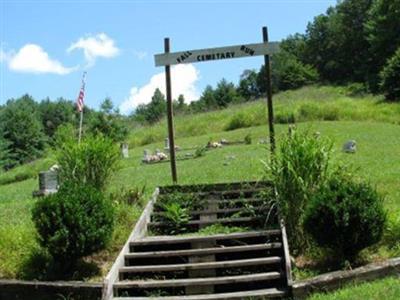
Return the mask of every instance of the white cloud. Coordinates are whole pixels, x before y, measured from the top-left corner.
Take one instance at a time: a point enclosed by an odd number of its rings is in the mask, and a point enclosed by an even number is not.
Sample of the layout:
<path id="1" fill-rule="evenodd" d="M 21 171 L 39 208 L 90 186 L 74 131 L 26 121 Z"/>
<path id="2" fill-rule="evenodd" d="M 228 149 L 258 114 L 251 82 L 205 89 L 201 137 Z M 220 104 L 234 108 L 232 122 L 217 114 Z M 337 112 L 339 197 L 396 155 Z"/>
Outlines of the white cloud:
<path id="1" fill-rule="evenodd" d="M 76 42 L 72 44 L 66 51 L 70 52 L 76 49 L 83 49 L 85 57 L 89 66 L 93 65 L 97 57 L 111 58 L 119 54 L 120 50 L 116 47 L 114 41 L 104 33 L 101 33 L 94 36 L 88 36 L 80 39 Z"/>
<path id="2" fill-rule="evenodd" d="M 67 74 L 75 70 L 77 68 L 72 68 L 64 67 L 59 61 L 51 59 L 47 53 L 39 45 L 33 44 L 25 44 L 16 54 L 10 53 L 5 53 L 2 49 L 1 54 L 1 61 L 6 61 L 10 70 L 19 72 L 32 73 L 52 73 L 62 75 Z"/>
<path id="3" fill-rule="evenodd" d="M 199 97 L 195 84 L 199 79 L 199 72 L 193 65 L 190 64 L 186 65 L 177 65 L 171 69 L 172 91 L 172 98 L 175 99 L 182 93 L 187 101 L 197 100 Z M 150 102 L 156 88 L 159 88 L 165 95 L 165 73 L 161 72 L 151 77 L 150 81 L 145 85 L 139 88 L 137 87 L 132 87 L 129 97 L 119 106 L 122 113 L 126 114 L 130 112 L 140 104 L 146 104 Z"/>

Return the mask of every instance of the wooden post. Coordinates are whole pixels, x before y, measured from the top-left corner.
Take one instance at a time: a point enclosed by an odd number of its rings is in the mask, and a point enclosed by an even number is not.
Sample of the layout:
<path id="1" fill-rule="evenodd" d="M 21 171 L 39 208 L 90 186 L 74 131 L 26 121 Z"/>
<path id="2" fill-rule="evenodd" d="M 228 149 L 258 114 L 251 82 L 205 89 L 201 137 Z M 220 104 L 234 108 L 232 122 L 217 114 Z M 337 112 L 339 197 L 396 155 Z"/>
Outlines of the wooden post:
<path id="1" fill-rule="evenodd" d="M 269 126 L 270 142 L 270 147 L 271 155 L 272 157 L 275 153 L 275 142 L 274 119 L 273 109 L 272 94 L 271 70 L 270 56 L 268 55 L 264 55 L 265 66 L 266 80 L 267 97 L 268 117 Z M 262 29 L 263 37 L 263 41 L 264 43 L 268 43 L 268 32 L 267 27 L 263 27 Z"/>
<path id="2" fill-rule="evenodd" d="M 168 128 L 169 144 L 171 168 L 172 179 L 174 184 L 178 183 L 177 182 L 177 174 L 176 165 L 175 150 L 174 135 L 173 112 L 172 96 L 171 85 L 171 78 L 170 65 L 165 65 L 166 83 L 166 88 L 167 106 Z M 170 53 L 170 43 L 169 38 L 165 38 L 164 43 L 165 53 Z"/>

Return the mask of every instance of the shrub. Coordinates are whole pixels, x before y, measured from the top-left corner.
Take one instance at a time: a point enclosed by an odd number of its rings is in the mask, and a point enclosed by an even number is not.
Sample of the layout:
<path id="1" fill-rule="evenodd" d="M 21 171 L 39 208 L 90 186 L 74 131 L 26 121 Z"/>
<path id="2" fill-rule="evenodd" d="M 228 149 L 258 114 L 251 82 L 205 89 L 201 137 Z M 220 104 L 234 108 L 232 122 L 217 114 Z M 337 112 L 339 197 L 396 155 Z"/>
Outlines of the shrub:
<path id="1" fill-rule="evenodd" d="M 399 81 L 400 83 L 400 46 L 393 56 L 387 61 L 386 65 L 381 72 L 380 75 L 381 80 L 380 85 L 383 92 L 388 100 L 400 100 L 400 86 Z"/>
<path id="2" fill-rule="evenodd" d="M 286 222 L 288 233 L 288 237 L 294 252 L 300 252 L 304 251 L 308 244 L 307 239 L 302 227 L 303 215 L 310 197 L 315 191 L 326 179 L 328 175 L 328 168 L 332 145 L 325 140 L 307 132 L 300 132 L 292 131 L 292 133 L 285 137 L 281 143 L 275 158 L 267 168 L 267 177 L 273 182 L 277 195 L 276 201 L 279 209 Z"/>
<path id="3" fill-rule="evenodd" d="M 382 235 L 385 224 L 386 214 L 383 208 L 383 199 L 371 185 L 363 182 L 359 183 L 355 181 L 348 176 L 339 173 L 331 177 L 327 183 L 320 188 L 319 192 L 314 194 L 305 213 L 304 222 L 304 228 L 314 239 L 320 246 L 329 248 L 335 251 L 341 259 L 346 259 L 351 262 L 361 250 L 379 241 Z"/>
<path id="4" fill-rule="evenodd" d="M 32 218 L 39 235 L 39 241 L 42 246 L 48 249 L 49 253 L 63 266 L 67 268 L 73 266 L 79 258 L 89 255 L 97 251 L 105 248 L 112 235 L 113 229 L 113 208 L 110 201 L 104 198 L 103 193 L 91 186 L 64 185 L 58 193 L 46 197 L 39 200 L 35 205 L 32 212 Z"/>
<path id="5" fill-rule="evenodd" d="M 117 169 L 117 163 L 120 158 L 119 148 L 109 139 L 99 136 L 97 137 L 87 137 L 79 144 L 74 141 L 68 141 L 60 148 L 58 155 L 58 161 L 60 168 L 59 176 L 62 184 L 66 182 L 70 184 L 74 183 L 78 185 L 90 185 L 101 190 L 105 188 L 105 186 L 111 175 Z"/>
<path id="6" fill-rule="evenodd" d="M 225 128 L 225 130 L 229 131 L 230 130 L 235 130 L 235 129 L 251 127 L 253 124 L 252 125 L 252 120 L 249 114 L 244 114 L 246 113 L 239 112 L 233 116 Z"/>

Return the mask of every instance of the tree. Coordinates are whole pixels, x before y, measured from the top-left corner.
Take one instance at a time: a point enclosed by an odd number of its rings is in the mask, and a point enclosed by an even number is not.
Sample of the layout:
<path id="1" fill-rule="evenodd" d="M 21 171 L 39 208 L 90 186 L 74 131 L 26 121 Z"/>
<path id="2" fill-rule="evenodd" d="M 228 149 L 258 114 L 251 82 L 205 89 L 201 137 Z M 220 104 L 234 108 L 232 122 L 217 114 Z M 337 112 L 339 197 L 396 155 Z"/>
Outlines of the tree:
<path id="1" fill-rule="evenodd" d="M 299 88 L 305 85 L 314 83 L 319 79 L 318 72 L 311 65 L 303 64 L 295 55 L 283 50 L 272 57 L 271 69 L 272 73 L 271 77 L 272 83 L 272 91 L 275 92 Z M 263 65 L 257 77 L 257 84 L 260 92 L 265 93 L 266 91 L 266 79 L 265 68 Z"/>
<path id="2" fill-rule="evenodd" d="M 12 165 L 14 160 L 10 150 L 9 147 L 12 144 L 1 135 L 0 136 L 0 169 L 8 169 L 10 165 Z"/>
<path id="3" fill-rule="evenodd" d="M 380 74 L 381 80 L 380 86 L 383 92 L 388 100 L 400 100 L 400 46 L 393 56 L 388 60 L 386 65 Z"/>
<path id="4" fill-rule="evenodd" d="M 12 167 L 20 163 L 24 163 L 40 157 L 45 146 L 45 138 L 37 104 L 34 101 L 32 97 L 28 95 L 26 95 L 16 100 L 12 99 L 7 101 L 5 108 L 1 111 L 0 118 L 0 132 L 4 139 L 9 142 L 9 153 L 13 156 L 13 161 L 8 167 Z"/>
<path id="5" fill-rule="evenodd" d="M 217 108 L 218 105 L 215 96 L 215 92 L 211 85 L 207 85 L 200 98 L 199 102 L 204 104 L 205 109 L 208 110 Z"/>
<path id="6" fill-rule="evenodd" d="M 389 58 L 393 56 L 396 51 L 400 46 L 400 36 L 399 32 L 400 24 L 400 1 L 386 0 L 374 0 L 369 13 L 369 18 L 365 25 L 366 37 L 369 43 L 369 56 L 370 58 L 368 62 L 369 68 L 369 82 L 372 88 L 376 90 L 378 89 L 379 76 L 378 75 Z"/>
<path id="7" fill-rule="evenodd" d="M 233 83 L 229 82 L 225 79 L 222 79 L 217 85 L 217 86 L 214 93 L 215 100 L 218 107 L 221 108 L 226 107 L 231 103 L 237 102 L 239 100 L 239 96 Z"/>
<path id="8" fill-rule="evenodd" d="M 146 104 L 142 104 L 138 106 L 134 114 L 134 117 L 137 121 L 142 122 L 144 121 L 150 124 L 156 123 L 158 121 L 166 114 L 166 102 L 165 97 L 159 89 L 157 88 L 154 92 L 150 103 Z"/>
<path id="9" fill-rule="evenodd" d="M 174 111 L 180 113 L 184 113 L 187 109 L 187 104 L 186 106 L 184 95 L 180 94 L 178 97 L 178 99 L 173 101 Z"/>
<path id="10" fill-rule="evenodd" d="M 68 123 L 72 123 L 76 120 L 75 111 L 75 106 L 73 102 L 60 98 L 54 102 L 48 98 L 43 100 L 39 105 L 40 116 L 44 130 L 44 132 L 48 137 L 52 138 L 54 135 L 58 127 L 62 124 Z"/>
<path id="11" fill-rule="evenodd" d="M 249 100 L 252 98 L 256 98 L 260 96 L 260 91 L 257 84 L 257 72 L 254 70 L 246 70 L 241 74 L 240 78 L 238 92 L 245 100 Z"/>
<path id="12" fill-rule="evenodd" d="M 95 112 L 90 120 L 89 127 L 89 132 L 96 134 L 101 134 L 109 138 L 115 142 L 120 142 L 124 140 L 128 134 L 128 130 L 123 122 L 122 118 L 114 109 L 113 103 L 110 98 L 106 98 L 101 105 L 101 112 Z"/>

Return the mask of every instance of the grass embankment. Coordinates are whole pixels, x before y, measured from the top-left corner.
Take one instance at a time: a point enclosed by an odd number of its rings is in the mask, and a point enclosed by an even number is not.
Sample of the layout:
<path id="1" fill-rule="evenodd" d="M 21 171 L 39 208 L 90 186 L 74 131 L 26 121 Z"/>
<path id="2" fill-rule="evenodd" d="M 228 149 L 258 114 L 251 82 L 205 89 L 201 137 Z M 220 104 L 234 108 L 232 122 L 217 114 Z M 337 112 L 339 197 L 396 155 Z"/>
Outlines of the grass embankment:
<path id="1" fill-rule="evenodd" d="M 381 104 L 378 97 L 369 96 L 361 99 L 352 99 L 344 95 L 342 88 L 322 88 L 307 88 L 296 91 L 283 93 L 276 96 L 276 107 L 285 107 L 288 103 L 297 102 L 284 109 L 299 109 L 301 103 L 307 104 L 306 98 L 310 97 L 309 103 L 318 103 L 316 98 L 325 96 L 320 105 L 333 105 L 342 101 L 351 101 L 350 107 L 356 106 L 358 111 L 372 111 L 366 121 L 333 121 L 300 123 L 299 127 L 321 132 L 321 134 L 329 137 L 334 141 L 335 157 L 357 168 L 359 174 L 376 184 L 378 189 L 386 195 L 385 205 L 388 210 L 394 225 L 390 228 L 395 234 L 388 234 L 380 245 L 368 250 L 365 255 L 370 261 L 400 255 L 400 244 L 395 240 L 396 224 L 400 224 L 400 183 L 398 179 L 400 172 L 400 164 L 398 160 L 400 145 L 400 133 L 398 124 L 400 120 L 400 104 Z M 187 116 L 176 117 L 177 130 L 177 144 L 183 148 L 191 148 L 204 145 L 210 140 L 241 140 L 250 133 L 253 140 L 252 145 L 235 145 L 209 151 L 205 156 L 194 159 L 177 161 L 179 182 L 183 184 L 198 183 L 210 183 L 260 179 L 263 173 L 261 160 L 268 160 L 268 145 L 258 144 L 259 140 L 266 140 L 268 133 L 266 125 L 249 127 L 231 131 L 225 130 L 231 119 L 237 114 L 247 114 L 247 109 L 260 117 L 259 124 L 266 124 L 264 105 L 260 101 L 244 105 L 234 106 L 226 110 L 196 115 L 191 119 Z M 27 277 L 26 266 L 39 248 L 35 239 L 36 235 L 30 215 L 30 210 L 35 200 L 31 196 L 32 191 L 37 188 L 37 179 L 29 179 L 24 181 L 6 185 L 0 185 L 0 278 L 20 278 Z M 123 161 L 120 169 L 110 185 L 110 191 L 117 191 L 123 187 L 128 188 L 146 186 L 146 196 L 150 194 L 155 186 L 171 184 L 169 163 L 162 163 L 151 165 L 142 165 L 141 160 L 144 149 L 162 149 L 166 131 L 164 122 L 151 127 L 135 130 L 131 136 L 130 158 Z M 138 207 L 120 207 L 117 229 L 113 238 L 112 244 L 107 250 L 95 257 L 96 261 L 102 264 L 103 275 L 125 241 L 140 211 Z M 355 155 L 341 153 L 342 143 L 350 139 L 357 140 L 358 150 Z M 157 143 L 133 147 L 144 136 L 157 132 Z M 280 135 L 287 132 L 287 125 L 280 124 L 276 129 L 278 142 Z M 5 176 L 23 171 L 27 166 L 23 166 L 0 176 L 0 180 Z M 188 151 L 177 152 L 178 157 L 184 157 Z M 205 132 L 194 130 L 189 137 L 191 128 L 199 128 Z M 39 160 L 36 164 L 44 164 L 44 160 Z M 346 119 L 345 114 L 341 113 L 342 118 Z M 90 280 L 100 280 L 98 277 Z"/>
<path id="2" fill-rule="evenodd" d="M 324 294 L 320 293 L 314 295 L 309 298 L 309 300 L 376 300 L 380 299 L 391 300 L 395 300 L 400 299 L 400 278 L 387 278 L 373 282 L 361 284 L 357 286 L 350 286 L 328 294 Z"/>

